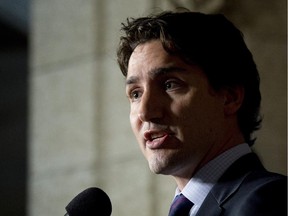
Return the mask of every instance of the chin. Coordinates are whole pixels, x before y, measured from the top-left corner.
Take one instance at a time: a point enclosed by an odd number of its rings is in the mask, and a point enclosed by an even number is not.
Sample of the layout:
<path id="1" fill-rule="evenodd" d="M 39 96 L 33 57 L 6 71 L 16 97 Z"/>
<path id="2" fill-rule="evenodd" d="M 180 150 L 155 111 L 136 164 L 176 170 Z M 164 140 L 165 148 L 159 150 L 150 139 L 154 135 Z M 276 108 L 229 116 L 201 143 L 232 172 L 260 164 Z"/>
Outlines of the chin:
<path id="1" fill-rule="evenodd" d="M 169 168 L 169 165 L 164 161 L 154 160 L 150 160 L 149 163 L 149 167 L 151 171 L 152 172 L 156 174 L 170 175 L 171 173 L 171 168 Z"/>

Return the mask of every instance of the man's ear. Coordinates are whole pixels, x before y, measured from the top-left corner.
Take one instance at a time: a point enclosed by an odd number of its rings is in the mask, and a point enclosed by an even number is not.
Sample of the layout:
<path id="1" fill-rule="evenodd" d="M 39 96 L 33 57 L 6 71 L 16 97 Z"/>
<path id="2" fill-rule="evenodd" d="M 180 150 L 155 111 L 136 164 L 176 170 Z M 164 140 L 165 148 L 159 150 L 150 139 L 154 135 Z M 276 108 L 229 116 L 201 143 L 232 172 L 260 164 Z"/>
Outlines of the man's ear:
<path id="1" fill-rule="evenodd" d="M 243 86 L 233 86 L 235 87 L 230 87 L 224 88 L 224 92 L 223 90 L 224 96 L 224 114 L 227 116 L 233 115 L 237 113 L 243 102 L 245 92 Z"/>

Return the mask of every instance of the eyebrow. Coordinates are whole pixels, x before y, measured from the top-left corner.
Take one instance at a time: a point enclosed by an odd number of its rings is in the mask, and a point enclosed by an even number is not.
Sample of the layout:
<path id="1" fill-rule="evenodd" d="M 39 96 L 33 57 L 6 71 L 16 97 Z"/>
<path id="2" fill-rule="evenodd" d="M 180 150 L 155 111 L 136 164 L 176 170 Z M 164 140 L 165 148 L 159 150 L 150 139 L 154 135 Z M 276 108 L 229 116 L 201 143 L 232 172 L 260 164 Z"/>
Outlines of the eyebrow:
<path id="1" fill-rule="evenodd" d="M 173 66 L 169 67 L 162 67 L 153 69 L 147 72 L 153 78 L 165 75 L 170 73 L 177 72 L 183 72 L 187 70 L 185 69 L 180 67 L 176 67 Z M 126 79 L 126 85 L 128 85 L 136 83 L 139 81 L 139 77 L 137 76 L 132 76 Z"/>

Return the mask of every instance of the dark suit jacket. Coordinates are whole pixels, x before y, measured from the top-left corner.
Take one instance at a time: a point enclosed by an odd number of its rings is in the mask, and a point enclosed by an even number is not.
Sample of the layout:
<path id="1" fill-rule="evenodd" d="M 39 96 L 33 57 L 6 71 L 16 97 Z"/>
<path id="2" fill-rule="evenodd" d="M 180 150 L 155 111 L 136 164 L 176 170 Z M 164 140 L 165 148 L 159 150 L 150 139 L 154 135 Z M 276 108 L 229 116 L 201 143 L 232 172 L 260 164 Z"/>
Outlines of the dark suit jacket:
<path id="1" fill-rule="evenodd" d="M 207 196 L 199 210 L 196 216 L 274 216 L 287 216 L 287 179 L 285 176 L 269 172 L 265 169 L 254 152 L 249 154 L 244 156 L 239 159 L 230 167 L 228 169 L 215 185 Z"/>

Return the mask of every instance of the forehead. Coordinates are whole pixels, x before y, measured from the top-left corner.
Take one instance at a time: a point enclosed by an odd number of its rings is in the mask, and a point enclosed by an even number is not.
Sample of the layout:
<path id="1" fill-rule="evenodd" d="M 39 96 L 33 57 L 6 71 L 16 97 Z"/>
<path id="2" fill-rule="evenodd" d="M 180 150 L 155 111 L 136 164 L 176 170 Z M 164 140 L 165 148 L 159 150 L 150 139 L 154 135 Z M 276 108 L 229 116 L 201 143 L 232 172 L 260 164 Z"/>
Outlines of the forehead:
<path id="1" fill-rule="evenodd" d="M 168 54 L 164 49 L 160 41 L 158 40 L 154 40 L 141 44 L 138 45 L 133 52 L 129 60 L 128 67 L 127 78 L 131 76 L 139 75 L 140 73 L 144 73 L 151 76 L 150 72 L 153 71 L 157 71 L 159 67 L 160 68 L 169 68 L 173 67 L 174 68 L 180 65 L 184 65 L 184 63 L 179 57 Z"/>
<path id="2" fill-rule="evenodd" d="M 126 87 L 127 87 L 133 84 L 139 83 L 145 80 L 155 80 L 163 78 L 172 76 L 176 76 L 190 83 L 195 83 L 199 78 L 207 80 L 206 76 L 202 69 L 197 65 L 188 63 L 183 60 L 178 56 L 167 53 L 159 40 L 155 40 L 138 45 L 135 49 L 130 58 L 128 66 L 128 71 L 126 79 Z"/>
<path id="3" fill-rule="evenodd" d="M 154 40 L 139 44 L 134 50 L 131 55 L 129 61 L 128 65 L 128 69 L 129 71 L 129 67 L 134 66 L 135 63 L 138 64 L 141 62 L 145 61 L 149 61 L 155 59 L 157 56 L 157 58 L 161 57 L 168 56 L 168 54 L 164 49 L 160 41 L 158 40 Z"/>

